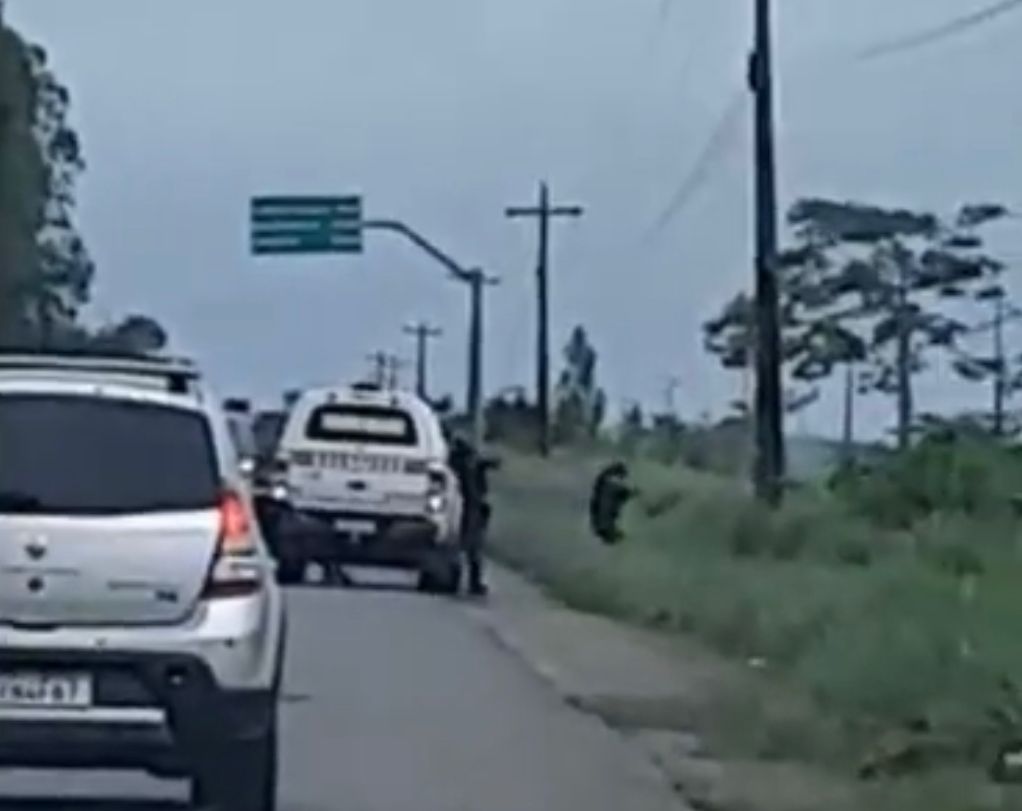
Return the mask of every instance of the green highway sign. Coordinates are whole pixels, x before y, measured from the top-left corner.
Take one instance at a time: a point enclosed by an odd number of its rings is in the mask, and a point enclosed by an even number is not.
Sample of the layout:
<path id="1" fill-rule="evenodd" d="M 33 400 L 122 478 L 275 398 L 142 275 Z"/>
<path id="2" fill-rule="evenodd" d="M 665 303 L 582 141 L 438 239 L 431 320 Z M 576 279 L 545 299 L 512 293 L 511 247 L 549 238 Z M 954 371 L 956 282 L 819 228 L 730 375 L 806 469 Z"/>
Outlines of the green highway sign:
<path id="1" fill-rule="evenodd" d="M 250 216 L 251 250 L 256 255 L 347 253 L 361 253 L 363 248 L 362 231 L 362 201 L 360 196 L 260 196 L 252 199 Z"/>

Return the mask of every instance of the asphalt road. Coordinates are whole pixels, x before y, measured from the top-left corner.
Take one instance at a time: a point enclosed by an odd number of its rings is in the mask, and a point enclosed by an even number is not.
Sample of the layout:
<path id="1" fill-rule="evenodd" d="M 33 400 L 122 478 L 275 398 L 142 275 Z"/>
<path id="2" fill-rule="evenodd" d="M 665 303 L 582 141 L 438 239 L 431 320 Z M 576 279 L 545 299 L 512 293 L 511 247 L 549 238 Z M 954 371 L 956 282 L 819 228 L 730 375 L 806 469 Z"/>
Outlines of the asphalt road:
<path id="1" fill-rule="evenodd" d="M 282 718 L 282 811 L 660 811 L 678 808 L 668 790 L 638 753 L 596 720 L 569 708 L 529 667 L 497 643 L 482 620 L 487 608 L 418 594 L 390 586 L 349 590 L 301 589 L 289 593 L 292 632 Z M 24 811 L 159 811 L 182 808 L 183 787 L 133 776 L 10 773 L 0 776 L 2 808 Z"/>

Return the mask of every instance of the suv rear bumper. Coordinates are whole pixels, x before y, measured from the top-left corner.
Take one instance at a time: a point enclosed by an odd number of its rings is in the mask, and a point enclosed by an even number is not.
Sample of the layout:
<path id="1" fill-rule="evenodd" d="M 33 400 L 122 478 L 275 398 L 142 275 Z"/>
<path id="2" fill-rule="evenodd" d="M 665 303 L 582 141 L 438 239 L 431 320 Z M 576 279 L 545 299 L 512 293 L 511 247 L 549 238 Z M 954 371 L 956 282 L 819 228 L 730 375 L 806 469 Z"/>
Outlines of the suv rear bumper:
<path id="1" fill-rule="evenodd" d="M 0 709 L 0 766 L 29 768 L 138 769 L 159 775 L 196 777 L 211 785 L 237 785 L 238 776 L 230 773 L 237 752 L 275 732 L 277 689 L 236 691 L 220 688 L 208 666 L 198 658 L 171 654 L 64 651 L 24 651 L 5 649 L 0 650 L 0 670 L 7 672 L 74 671 L 91 673 L 94 684 L 94 707 L 84 710 Z"/>
<path id="2" fill-rule="evenodd" d="M 281 561 L 320 561 L 399 568 L 417 567 L 447 546 L 441 542 L 442 535 L 438 524 L 426 517 L 371 514 L 296 509 L 278 503 L 268 523 L 267 534 L 273 554 Z M 338 528 L 338 524 L 364 523 L 373 530 L 362 533 L 344 527 Z"/>

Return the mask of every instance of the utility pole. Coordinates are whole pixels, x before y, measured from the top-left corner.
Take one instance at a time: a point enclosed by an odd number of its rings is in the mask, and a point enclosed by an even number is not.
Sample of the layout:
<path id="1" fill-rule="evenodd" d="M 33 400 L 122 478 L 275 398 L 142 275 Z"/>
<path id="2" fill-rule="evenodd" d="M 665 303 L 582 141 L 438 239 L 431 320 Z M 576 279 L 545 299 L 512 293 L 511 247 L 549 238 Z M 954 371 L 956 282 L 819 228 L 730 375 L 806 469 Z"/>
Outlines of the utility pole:
<path id="1" fill-rule="evenodd" d="M 666 411 L 667 415 L 673 417 L 677 417 L 675 395 L 682 385 L 682 381 L 680 377 L 676 376 L 670 376 L 666 382 L 664 391 Z"/>
<path id="2" fill-rule="evenodd" d="M 369 355 L 368 359 L 372 365 L 372 380 L 378 387 L 393 390 L 398 388 L 399 382 L 399 371 L 403 363 L 397 356 L 383 351 L 378 351 Z"/>
<path id="3" fill-rule="evenodd" d="M 782 497 L 786 462 L 784 442 L 784 415 L 781 368 L 781 351 L 779 305 L 776 258 L 778 254 L 775 152 L 773 122 L 773 91 L 770 0 L 754 0 L 755 24 L 755 42 L 749 65 L 749 84 L 755 100 L 755 131 L 754 135 L 756 247 L 755 265 L 756 359 L 756 457 L 754 465 L 754 481 L 757 497 L 771 504 L 778 504 Z"/>
<path id="4" fill-rule="evenodd" d="M 854 443 L 856 382 L 856 365 L 854 360 L 845 360 L 844 365 L 845 376 L 844 385 L 844 398 L 842 444 L 842 457 L 844 465 L 851 464 L 855 459 Z"/>
<path id="5" fill-rule="evenodd" d="M 391 355 L 388 359 L 387 388 L 392 391 L 399 389 L 399 383 L 400 369 L 403 365 L 402 361 L 397 356 Z"/>
<path id="6" fill-rule="evenodd" d="M 912 314 L 909 299 L 909 284 L 907 259 L 903 252 L 895 248 L 893 259 L 897 268 L 896 301 L 897 311 L 896 315 L 897 333 L 896 364 L 898 408 L 897 438 L 899 451 L 905 452 L 910 446 L 914 406 L 912 384 L 912 335 L 913 331 Z"/>
<path id="7" fill-rule="evenodd" d="M 1001 438 L 1004 434 L 1007 364 L 1005 355 L 1004 334 L 1004 326 L 1006 313 L 1003 295 L 998 295 L 994 300 L 995 312 L 993 322 L 993 332 L 995 371 L 993 385 L 993 432 L 995 437 Z"/>
<path id="8" fill-rule="evenodd" d="M 468 354 L 468 383 L 466 400 L 471 423 L 472 434 L 477 448 L 481 448 L 484 441 L 483 372 L 484 342 L 484 287 L 497 284 L 496 280 L 487 276 L 482 269 L 476 268 L 469 271 L 470 301 L 470 312 Z"/>
<path id="9" fill-rule="evenodd" d="M 416 392 L 421 399 L 428 401 L 428 388 L 427 384 L 428 364 L 428 343 L 430 339 L 439 337 L 443 331 L 422 321 L 417 323 L 406 325 L 404 329 L 405 333 L 414 337 L 416 341 Z"/>
<path id="10" fill-rule="evenodd" d="M 385 384 L 386 380 L 387 360 L 387 354 L 382 351 L 377 351 L 366 357 L 370 362 L 372 367 L 371 378 L 373 383 L 382 388 Z"/>
<path id="11" fill-rule="evenodd" d="M 549 241 L 550 219 L 555 218 L 580 218 L 585 210 L 577 205 L 551 206 L 548 183 L 540 182 L 538 206 L 508 207 L 505 213 L 508 218 L 536 218 L 538 222 L 537 301 L 537 374 L 536 391 L 538 418 L 539 446 L 542 456 L 548 456 L 550 451 L 550 362 L 549 339 Z"/>

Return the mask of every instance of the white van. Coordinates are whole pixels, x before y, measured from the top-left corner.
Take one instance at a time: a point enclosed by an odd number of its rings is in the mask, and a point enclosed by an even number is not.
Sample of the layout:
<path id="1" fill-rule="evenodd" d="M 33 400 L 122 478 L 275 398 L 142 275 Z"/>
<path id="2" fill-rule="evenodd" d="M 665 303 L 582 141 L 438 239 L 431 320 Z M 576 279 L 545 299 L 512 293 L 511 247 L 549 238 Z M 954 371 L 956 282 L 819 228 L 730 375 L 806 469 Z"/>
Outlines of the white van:
<path id="1" fill-rule="evenodd" d="M 283 582 L 301 582 L 309 562 L 417 569 L 422 589 L 456 592 L 461 576 L 459 541 L 462 499 L 458 481 L 448 464 L 448 447 L 437 416 L 427 403 L 409 392 L 384 390 L 369 384 L 303 391 L 290 412 L 279 444 L 274 494 L 278 509 L 270 532 Z"/>

